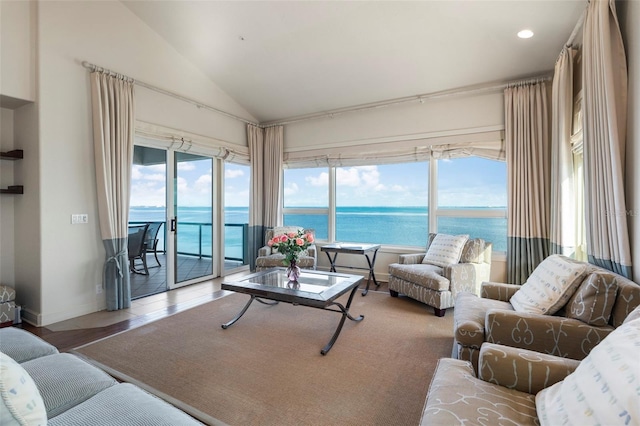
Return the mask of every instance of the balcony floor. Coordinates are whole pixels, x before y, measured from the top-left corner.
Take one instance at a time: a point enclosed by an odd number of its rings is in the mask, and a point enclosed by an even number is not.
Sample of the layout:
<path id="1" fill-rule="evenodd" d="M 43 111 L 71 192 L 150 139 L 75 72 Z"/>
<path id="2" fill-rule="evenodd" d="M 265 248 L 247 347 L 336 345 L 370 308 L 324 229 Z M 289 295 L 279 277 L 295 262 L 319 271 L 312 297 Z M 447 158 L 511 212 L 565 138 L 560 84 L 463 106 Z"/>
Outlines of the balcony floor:
<path id="1" fill-rule="evenodd" d="M 147 264 L 150 275 L 143 275 L 130 272 L 131 298 L 135 299 L 167 291 L 167 287 L 166 254 L 160 253 L 157 255 L 162 266 L 157 266 L 156 260 L 153 254 L 147 255 Z M 178 273 L 178 282 L 182 282 L 200 277 L 208 277 L 212 272 L 212 262 L 210 258 L 199 258 L 194 256 L 178 255 L 177 269 Z M 226 271 L 242 266 L 241 262 L 225 261 L 224 267 Z M 136 267 L 140 267 L 140 263 L 138 260 Z"/>

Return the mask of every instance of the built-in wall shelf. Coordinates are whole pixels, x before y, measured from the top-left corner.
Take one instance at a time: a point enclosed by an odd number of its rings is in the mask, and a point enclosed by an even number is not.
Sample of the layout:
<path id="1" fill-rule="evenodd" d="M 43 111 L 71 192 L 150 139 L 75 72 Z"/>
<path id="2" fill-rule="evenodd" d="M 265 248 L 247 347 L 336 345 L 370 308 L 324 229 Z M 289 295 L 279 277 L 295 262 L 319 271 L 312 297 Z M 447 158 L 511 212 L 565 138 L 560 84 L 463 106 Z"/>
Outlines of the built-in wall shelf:
<path id="1" fill-rule="evenodd" d="M 24 187 L 21 185 L 14 185 L 4 189 L 0 189 L 0 194 L 10 194 L 19 195 L 24 193 Z"/>
<path id="2" fill-rule="evenodd" d="M 17 150 L 13 150 L 5 152 L 0 152 L 0 159 L 5 160 L 18 160 L 23 159 L 23 150 L 19 149 L 15 149 Z M 21 185 L 13 185 L 6 188 L 0 189 L 0 194 L 6 194 L 19 195 L 24 193 L 24 187 Z"/>
<path id="3" fill-rule="evenodd" d="M 19 149 L 15 149 L 17 150 L 13 150 L 6 152 L 0 152 L 0 157 L 1 159 L 10 160 L 14 160 L 23 159 L 23 150 Z"/>

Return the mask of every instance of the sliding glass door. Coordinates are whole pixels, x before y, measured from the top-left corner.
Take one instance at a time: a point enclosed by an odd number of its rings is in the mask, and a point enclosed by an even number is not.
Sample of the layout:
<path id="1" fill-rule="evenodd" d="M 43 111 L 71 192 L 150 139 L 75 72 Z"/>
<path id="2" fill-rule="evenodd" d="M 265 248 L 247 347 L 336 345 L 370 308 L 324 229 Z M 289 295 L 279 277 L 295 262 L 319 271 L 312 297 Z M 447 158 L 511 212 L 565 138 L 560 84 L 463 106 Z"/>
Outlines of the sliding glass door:
<path id="1" fill-rule="evenodd" d="M 176 152 L 174 156 L 175 173 L 174 184 L 174 207 L 175 217 L 173 223 L 175 247 L 174 257 L 175 261 L 175 282 L 177 287 L 183 283 L 188 283 L 200 278 L 213 276 L 214 242 L 213 174 L 214 162 L 212 158 L 180 152 Z"/>
<path id="2" fill-rule="evenodd" d="M 130 260 L 131 294 L 132 300 L 218 276 L 220 250 L 214 242 L 218 240 L 216 207 L 214 193 L 217 161 L 210 157 L 148 146 L 144 138 L 135 138 L 129 217 L 130 234 L 146 227 L 145 241 L 139 251 L 140 255 Z M 134 247 L 130 247 L 130 252 L 134 253 Z"/>

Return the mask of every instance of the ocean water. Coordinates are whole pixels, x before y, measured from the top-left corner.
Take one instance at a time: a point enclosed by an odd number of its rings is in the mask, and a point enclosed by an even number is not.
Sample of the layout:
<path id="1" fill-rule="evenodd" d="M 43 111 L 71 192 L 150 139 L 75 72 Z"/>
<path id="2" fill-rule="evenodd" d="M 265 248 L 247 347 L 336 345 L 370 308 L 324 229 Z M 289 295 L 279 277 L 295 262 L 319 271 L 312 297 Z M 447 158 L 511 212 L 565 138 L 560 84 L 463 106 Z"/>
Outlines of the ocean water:
<path id="1" fill-rule="evenodd" d="M 336 210 L 336 240 L 342 242 L 354 242 L 409 246 L 425 246 L 428 234 L 428 211 L 426 207 L 343 207 Z M 211 212 L 210 208 L 194 207 L 183 207 L 178 209 L 178 249 L 179 253 L 200 254 L 210 257 L 212 253 L 211 234 Z M 507 227 L 506 218 L 481 218 L 439 217 L 438 222 L 438 232 L 452 234 L 469 234 L 471 238 L 482 238 L 493 243 L 493 250 L 505 252 L 507 243 L 506 233 Z M 248 223 L 248 209 L 241 207 L 227 207 L 225 211 L 225 257 L 230 258 L 242 258 L 242 226 L 234 226 Z M 328 238 L 328 215 L 303 215 L 289 214 L 284 217 L 284 225 L 297 225 L 315 229 L 317 238 L 321 240 Z M 165 221 L 165 207 L 131 207 L 129 222 Z M 164 239 L 160 238 L 159 246 L 163 247 Z M 163 226 L 161 233 L 166 231 Z"/>

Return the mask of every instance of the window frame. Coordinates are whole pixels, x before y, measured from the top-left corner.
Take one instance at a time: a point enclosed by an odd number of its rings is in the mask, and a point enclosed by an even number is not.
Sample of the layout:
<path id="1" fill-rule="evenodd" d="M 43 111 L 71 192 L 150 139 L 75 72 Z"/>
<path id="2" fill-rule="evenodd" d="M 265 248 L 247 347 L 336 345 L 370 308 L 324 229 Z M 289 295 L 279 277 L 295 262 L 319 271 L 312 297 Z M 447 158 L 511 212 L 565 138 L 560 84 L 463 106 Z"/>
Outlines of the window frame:
<path id="1" fill-rule="evenodd" d="M 467 209 L 445 208 L 438 207 L 437 197 L 438 191 L 438 171 L 437 169 L 438 159 L 431 157 L 427 162 L 429 167 L 428 196 L 428 232 L 437 232 L 438 217 L 486 218 L 507 218 L 507 205 L 502 209 L 498 208 L 489 210 L 487 209 Z M 289 214 L 326 214 L 328 218 L 328 236 L 327 243 L 335 242 L 336 232 L 336 169 L 344 166 L 337 166 L 327 165 L 329 177 L 328 186 L 329 202 L 327 208 L 284 208 L 284 196 L 282 200 L 282 216 Z M 494 252 L 499 257 L 506 257 L 506 252 Z M 395 249 L 406 246 L 393 245 L 385 245 Z M 370 165 L 379 165 L 372 161 Z M 406 247 L 414 248 L 417 246 L 407 246 Z M 325 240 L 318 239 L 323 243 Z"/>

